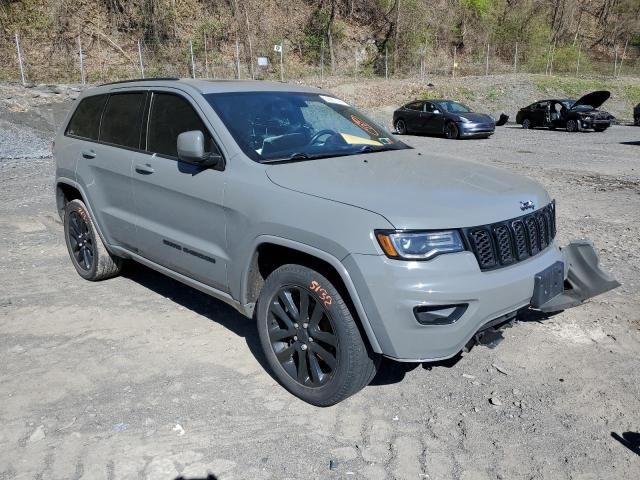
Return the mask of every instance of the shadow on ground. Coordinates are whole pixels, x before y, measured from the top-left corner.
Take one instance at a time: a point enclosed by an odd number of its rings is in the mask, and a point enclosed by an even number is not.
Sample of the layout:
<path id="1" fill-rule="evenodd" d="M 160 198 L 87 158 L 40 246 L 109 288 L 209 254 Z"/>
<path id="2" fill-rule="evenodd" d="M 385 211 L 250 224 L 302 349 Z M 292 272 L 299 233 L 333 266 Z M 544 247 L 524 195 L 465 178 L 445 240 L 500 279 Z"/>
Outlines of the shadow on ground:
<path id="1" fill-rule="evenodd" d="M 175 480 L 219 480 L 217 479 L 219 478 L 212 474 L 208 474 L 207 477 L 203 477 L 195 478 L 193 477 L 189 478 L 181 476 L 175 478 Z"/>
<path id="2" fill-rule="evenodd" d="M 621 142 L 619 143 L 623 145 L 640 146 L 640 140 L 638 141 L 633 141 Z"/>
<path id="3" fill-rule="evenodd" d="M 255 322 L 245 317 L 229 305 L 193 288 L 135 262 L 129 262 L 126 267 L 123 276 L 162 296 L 171 300 L 177 304 L 221 325 L 240 337 L 244 338 L 249 349 L 264 370 L 270 372 L 261 347 Z"/>
<path id="4" fill-rule="evenodd" d="M 123 273 L 125 277 L 164 297 L 168 298 L 177 304 L 221 325 L 240 337 L 244 338 L 249 349 L 261 366 L 273 379 L 277 381 L 271 372 L 261 347 L 255 322 L 246 318 L 229 305 L 206 294 L 135 262 L 130 262 Z M 401 382 L 407 374 L 420 366 L 425 370 L 454 367 L 463 357 L 462 352 L 449 359 L 432 362 L 412 363 L 395 361 L 386 358 L 382 359 L 378 373 L 369 385 L 373 386 L 389 385 Z M 476 346 L 483 346 L 493 349 L 503 340 L 503 330 L 512 326 L 513 320 L 504 324 L 487 329 L 476 336 Z M 529 309 L 522 309 L 517 316 L 517 321 L 528 322 L 541 322 L 552 317 L 557 313 L 545 313 Z"/>
<path id="5" fill-rule="evenodd" d="M 624 432 L 620 437 L 616 432 L 612 432 L 611 435 L 612 437 L 634 453 L 640 456 L 640 433 L 636 432 Z"/>

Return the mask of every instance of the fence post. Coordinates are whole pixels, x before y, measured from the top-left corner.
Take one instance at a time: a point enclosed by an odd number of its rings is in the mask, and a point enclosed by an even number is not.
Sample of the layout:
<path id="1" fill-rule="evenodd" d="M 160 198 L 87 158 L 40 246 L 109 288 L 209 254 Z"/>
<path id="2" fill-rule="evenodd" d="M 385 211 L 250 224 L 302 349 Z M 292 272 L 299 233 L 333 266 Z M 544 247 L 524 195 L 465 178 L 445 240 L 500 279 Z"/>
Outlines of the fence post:
<path id="1" fill-rule="evenodd" d="M 82 48 L 80 35 L 79 37 L 78 35 L 79 56 L 80 64 L 81 84 L 85 86 L 85 80 L 84 65 Z"/>
<path id="2" fill-rule="evenodd" d="M 24 70 L 21 52 L 18 32 L 15 33 L 15 38 L 19 67 L 20 69 L 21 79 L 23 86 L 26 84 L 25 79 Z"/>
<path id="3" fill-rule="evenodd" d="M 206 79 L 209 79 L 209 68 L 208 61 L 207 42 L 207 38 L 206 33 L 203 33 L 204 45 L 205 65 L 205 75 Z"/>
<path id="4" fill-rule="evenodd" d="M 280 72 L 281 82 L 284 82 L 284 69 L 283 58 L 284 42 L 282 38 L 280 46 Z"/>
<path id="5" fill-rule="evenodd" d="M 388 80 L 388 47 L 389 46 L 385 45 L 385 79 Z"/>
<path id="6" fill-rule="evenodd" d="M 487 42 L 486 60 L 486 64 L 485 75 L 488 76 L 489 70 L 489 54 L 490 44 L 488 43 Z"/>
<path id="7" fill-rule="evenodd" d="M 320 83 L 321 87 L 323 85 L 324 75 L 324 50 L 325 46 L 324 37 L 323 35 L 321 46 L 320 67 Z"/>
<path id="8" fill-rule="evenodd" d="M 581 48 L 581 43 L 579 43 L 577 56 L 576 71 L 576 77 L 578 77 L 579 71 L 580 60 Z"/>
<path id="9" fill-rule="evenodd" d="M 617 74 L 618 78 L 619 78 L 622 65 L 623 62 L 625 57 L 628 43 L 628 38 L 625 43 L 625 44 L 620 62 L 618 66 L 618 70 Z"/>
<path id="10" fill-rule="evenodd" d="M 192 41 L 190 39 L 190 52 L 191 58 L 192 74 L 192 78 L 195 79 L 196 77 L 195 67 L 195 63 L 193 49 Z"/>
<path id="11" fill-rule="evenodd" d="M 236 60 L 237 74 L 237 78 L 240 79 L 240 67 L 239 48 L 239 42 L 236 33 Z"/>
<path id="12" fill-rule="evenodd" d="M 518 43 L 516 40 L 515 45 L 514 64 L 514 73 L 517 73 L 517 67 L 518 49 Z"/>
<path id="13" fill-rule="evenodd" d="M 456 62 L 457 56 L 457 46 L 454 46 L 453 65 L 452 73 L 452 77 L 455 78 L 455 72 L 457 64 Z"/>
<path id="14" fill-rule="evenodd" d="M 617 59 L 618 51 L 617 46 L 614 46 L 615 51 L 614 62 L 614 71 L 613 76 L 615 79 L 617 72 Z"/>
<path id="15" fill-rule="evenodd" d="M 354 64 L 355 68 L 354 71 L 354 78 L 357 78 L 358 70 L 358 62 L 357 49 L 355 49 L 354 54 Z"/>
<path id="16" fill-rule="evenodd" d="M 143 61 L 142 53 L 141 44 L 140 40 L 138 38 L 138 45 L 139 61 L 141 74 L 141 78 L 145 78 L 144 68 Z"/>

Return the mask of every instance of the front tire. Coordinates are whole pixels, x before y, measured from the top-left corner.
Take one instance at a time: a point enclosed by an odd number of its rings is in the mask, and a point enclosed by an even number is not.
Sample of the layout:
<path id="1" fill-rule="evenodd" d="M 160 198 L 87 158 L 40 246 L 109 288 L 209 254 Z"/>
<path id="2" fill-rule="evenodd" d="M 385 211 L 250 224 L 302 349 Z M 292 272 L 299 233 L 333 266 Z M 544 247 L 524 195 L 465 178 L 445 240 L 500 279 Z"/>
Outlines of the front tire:
<path id="1" fill-rule="evenodd" d="M 522 123 L 522 128 L 525 129 L 529 129 L 533 128 L 531 121 L 527 118 L 525 118 Z"/>
<path id="2" fill-rule="evenodd" d="M 447 139 L 459 139 L 459 135 L 460 136 L 458 127 L 455 123 L 451 122 L 445 126 L 445 134 Z"/>
<path id="3" fill-rule="evenodd" d="M 319 273 L 304 266 L 289 264 L 276 269 L 266 280 L 259 296 L 257 307 L 257 323 L 260 340 L 268 363 L 277 381 L 291 393 L 306 402 L 318 406 L 331 406 L 351 396 L 366 386 L 376 374 L 378 360 L 370 350 L 361 335 L 358 326 L 343 298 L 333 284 Z"/>
<path id="4" fill-rule="evenodd" d="M 577 132 L 579 128 L 578 125 L 577 121 L 573 119 L 571 119 L 567 121 L 566 126 L 566 130 L 569 132 Z"/>
<path id="5" fill-rule="evenodd" d="M 396 130 L 399 135 L 404 135 L 408 133 L 408 128 L 407 130 L 406 122 L 402 119 L 398 119 L 395 124 L 395 126 Z"/>
<path id="6" fill-rule="evenodd" d="M 85 205 L 81 200 L 75 199 L 66 204 L 64 211 L 64 229 L 66 245 L 72 262 L 79 275 L 83 278 L 90 281 L 100 281 L 118 275 L 122 268 L 122 259 L 114 256 L 108 252 L 96 230 Z"/>

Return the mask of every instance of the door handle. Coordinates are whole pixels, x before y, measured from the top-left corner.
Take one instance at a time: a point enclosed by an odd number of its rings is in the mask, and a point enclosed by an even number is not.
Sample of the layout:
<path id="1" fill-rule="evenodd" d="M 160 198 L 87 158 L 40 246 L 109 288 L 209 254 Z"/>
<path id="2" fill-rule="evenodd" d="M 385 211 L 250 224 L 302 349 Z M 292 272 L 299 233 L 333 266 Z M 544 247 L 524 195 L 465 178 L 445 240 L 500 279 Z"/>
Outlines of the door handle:
<path id="1" fill-rule="evenodd" d="M 147 175 L 150 174 L 154 173 L 155 170 L 152 168 L 150 164 L 136 164 L 135 167 L 136 172 Z"/>
<path id="2" fill-rule="evenodd" d="M 94 159 L 96 156 L 96 154 L 94 150 L 86 150 L 88 151 L 84 151 L 81 153 L 84 158 L 89 159 Z"/>

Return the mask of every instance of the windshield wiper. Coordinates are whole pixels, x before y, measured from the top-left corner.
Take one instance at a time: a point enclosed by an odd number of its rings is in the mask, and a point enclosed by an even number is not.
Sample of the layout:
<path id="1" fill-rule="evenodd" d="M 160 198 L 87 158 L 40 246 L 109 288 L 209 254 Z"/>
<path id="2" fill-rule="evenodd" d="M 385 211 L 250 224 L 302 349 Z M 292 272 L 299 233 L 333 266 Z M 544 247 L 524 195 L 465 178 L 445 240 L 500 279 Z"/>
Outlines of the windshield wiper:
<path id="1" fill-rule="evenodd" d="M 303 160 L 308 160 L 339 156 L 341 155 L 334 152 L 325 154 L 309 154 L 302 152 L 297 152 L 292 154 L 287 157 L 278 158 L 261 160 L 260 163 L 275 163 L 292 161 Z"/>

